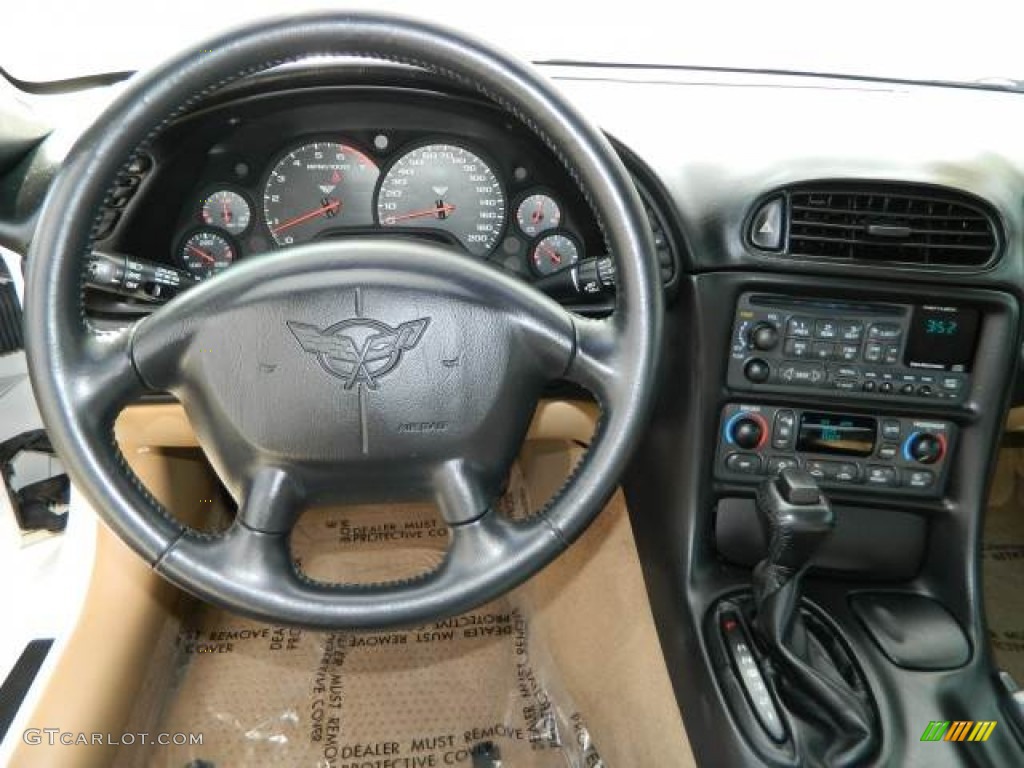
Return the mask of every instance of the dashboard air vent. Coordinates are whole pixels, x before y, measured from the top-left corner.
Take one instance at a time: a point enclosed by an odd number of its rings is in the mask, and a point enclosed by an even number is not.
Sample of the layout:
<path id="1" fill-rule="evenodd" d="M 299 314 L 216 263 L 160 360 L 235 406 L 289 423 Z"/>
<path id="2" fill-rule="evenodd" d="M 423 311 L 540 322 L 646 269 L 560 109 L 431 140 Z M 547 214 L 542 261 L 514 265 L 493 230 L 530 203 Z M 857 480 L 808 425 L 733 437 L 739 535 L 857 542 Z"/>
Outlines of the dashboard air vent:
<path id="1" fill-rule="evenodd" d="M 789 256 L 910 265 L 930 265 L 948 268 L 979 268 L 993 262 L 999 250 L 999 232 L 994 213 L 976 198 L 951 190 L 928 186 L 839 183 L 793 186 L 783 192 L 787 235 L 780 244 Z"/>

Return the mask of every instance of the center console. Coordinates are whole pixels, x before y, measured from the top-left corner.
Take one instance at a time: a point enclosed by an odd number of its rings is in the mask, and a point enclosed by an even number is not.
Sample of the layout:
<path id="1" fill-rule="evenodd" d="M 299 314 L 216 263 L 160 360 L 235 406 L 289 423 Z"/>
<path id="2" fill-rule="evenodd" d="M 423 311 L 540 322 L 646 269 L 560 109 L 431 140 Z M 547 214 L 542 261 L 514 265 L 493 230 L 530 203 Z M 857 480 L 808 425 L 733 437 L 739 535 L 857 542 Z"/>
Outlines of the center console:
<path id="1" fill-rule="evenodd" d="M 982 281 L 873 280 L 867 267 L 855 275 L 723 271 L 695 276 L 666 321 L 666 381 L 651 432 L 627 476 L 626 491 L 669 666 L 679 670 L 677 688 L 690 734 L 716 733 L 696 748 L 722 764 L 797 765 L 804 732 L 778 692 L 793 691 L 793 667 L 787 627 L 799 616 L 839 669 L 861 668 L 863 679 L 850 678 L 848 690 L 862 690 L 877 708 L 874 745 L 859 765 L 896 765 L 919 761 L 938 766 L 962 766 L 958 753 L 919 746 L 919 735 L 932 719 L 1000 721 L 986 753 L 1010 759 L 1018 748 L 997 688 L 976 588 L 981 519 L 1021 337 L 1017 297 Z M 767 587 L 784 580 L 756 578 L 780 552 L 763 527 L 764 488 L 789 467 L 811 477 L 835 511 L 835 527 L 807 563 L 797 598 L 775 601 L 801 611 L 778 614 L 774 625 L 762 624 Z"/>

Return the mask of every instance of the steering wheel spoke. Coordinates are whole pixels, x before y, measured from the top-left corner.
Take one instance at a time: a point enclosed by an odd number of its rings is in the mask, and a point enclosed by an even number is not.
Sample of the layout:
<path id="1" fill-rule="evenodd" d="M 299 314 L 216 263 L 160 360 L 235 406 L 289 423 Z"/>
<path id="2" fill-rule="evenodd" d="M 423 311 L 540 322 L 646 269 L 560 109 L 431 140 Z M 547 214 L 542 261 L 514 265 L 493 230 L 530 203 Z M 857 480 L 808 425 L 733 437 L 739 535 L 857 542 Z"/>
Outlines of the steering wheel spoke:
<path id="1" fill-rule="evenodd" d="M 620 373 L 616 364 L 616 359 L 620 351 L 621 336 L 614 318 L 598 319 L 585 318 L 574 315 L 571 317 L 575 336 L 574 343 L 574 352 L 563 378 L 584 387 L 597 396 L 603 406 L 610 406 L 616 394 L 615 384 L 620 377 Z"/>
<path id="2" fill-rule="evenodd" d="M 68 360 L 69 385 L 67 392 L 70 402 L 98 426 L 112 424 L 121 409 L 149 390 L 148 386 L 139 374 L 132 359 L 132 334 L 130 330 L 106 334 L 83 333 L 76 355 Z"/>

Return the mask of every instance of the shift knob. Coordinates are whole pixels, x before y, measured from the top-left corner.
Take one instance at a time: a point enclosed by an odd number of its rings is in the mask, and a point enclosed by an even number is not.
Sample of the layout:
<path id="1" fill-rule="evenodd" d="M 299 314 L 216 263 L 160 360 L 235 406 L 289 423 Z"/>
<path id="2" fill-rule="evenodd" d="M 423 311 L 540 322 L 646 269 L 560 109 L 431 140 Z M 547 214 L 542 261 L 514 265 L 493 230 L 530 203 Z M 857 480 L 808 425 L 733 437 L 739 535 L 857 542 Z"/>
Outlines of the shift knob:
<path id="1" fill-rule="evenodd" d="M 796 570 L 804 566 L 834 530 L 836 520 L 834 511 L 812 476 L 802 469 L 789 466 L 776 475 L 764 480 L 759 487 L 756 498 L 756 508 L 768 545 L 768 563 Z"/>

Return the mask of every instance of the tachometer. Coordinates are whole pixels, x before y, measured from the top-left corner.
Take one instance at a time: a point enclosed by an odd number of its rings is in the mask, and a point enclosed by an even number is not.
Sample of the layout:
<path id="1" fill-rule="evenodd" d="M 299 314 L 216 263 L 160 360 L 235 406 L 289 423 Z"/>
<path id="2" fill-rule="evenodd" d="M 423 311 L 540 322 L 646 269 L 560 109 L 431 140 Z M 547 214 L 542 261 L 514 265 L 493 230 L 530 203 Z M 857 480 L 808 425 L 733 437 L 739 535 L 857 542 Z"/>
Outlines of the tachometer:
<path id="1" fill-rule="evenodd" d="M 316 142 L 297 147 L 283 156 L 271 172 L 264 187 L 264 213 L 267 226 L 277 244 L 284 246 L 311 240 L 325 230 L 338 227 L 373 225 L 372 199 L 379 173 L 378 167 L 367 155 L 347 144 L 331 142 Z"/>
<path id="2" fill-rule="evenodd" d="M 505 218 L 505 197 L 500 182 L 491 168 L 478 156 L 466 148 L 452 144 L 432 144 L 414 149 L 400 158 L 387 173 L 381 185 L 377 202 L 377 220 L 382 227 L 418 227 L 442 230 L 449 233 L 473 255 L 486 256 L 496 245 L 503 229 Z"/>

